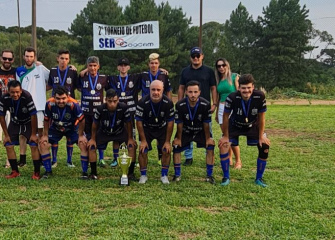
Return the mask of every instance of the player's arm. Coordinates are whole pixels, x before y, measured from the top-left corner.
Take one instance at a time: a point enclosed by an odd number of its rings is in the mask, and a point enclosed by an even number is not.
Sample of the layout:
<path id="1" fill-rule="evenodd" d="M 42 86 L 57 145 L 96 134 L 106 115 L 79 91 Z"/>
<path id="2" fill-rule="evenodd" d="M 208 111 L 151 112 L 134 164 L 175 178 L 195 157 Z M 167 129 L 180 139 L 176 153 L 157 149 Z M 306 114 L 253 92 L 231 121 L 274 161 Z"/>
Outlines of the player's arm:
<path id="1" fill-rule="evenodd" d="M 128 134 L 128 148 L 132 147 L 136 147 L 137 145 L 136 141 L 133 137 L 133 128 L 132 121 L 128 121 L 126 124 L 126 126 Z"/>
<path id="2" fill-rule="evenodd" d="M 38 115 L 35 114 L 31 115 L 31 128 L 32 130 L 30 140 L 32 142 L 38 143 L 38 138 L 36 134 L 37 134 L 37 116 Z"/>
<path id="3" fill-rule="evenodd" d="M 167 97 L 171 100 L 172 100 L 172 91 L 168 91 L 166 94 Z"/>
<path id="4" fill-rule="evenodd" d="M 94 121 L 93 120 L 91 134 L 91 138 L 88 142 L 87 145 L 90 150 L 93 145 L 95 150 L 97 148 L 96 141 L 96 133 L 98 128 L 98 124 Z"/>
<path id="5" fill-rule="evenodd" d="M 10 143 L 11 141 L 11 139 L 10 139 L 7 127 L 5 120 L 5 116 L 1 115 L 0 116 L 0 123 L 3 130 L 4 136 L 3 142 L 4 144 L 8 142 Z"/>
<path id="6" fill-rule="evenodd" d="M 270 140 L 264 135 L 265 127 L 265 112 L 260 112 L 262 113 L 258 113 L 259 125 L 259 143 L 261 147 L 263 143 L 264 143 L 270 146 Z"/>
<path id="7" fill-rule="evenodd" d="M 223 123 L 221 127 L 221 128 L 223 135 L 219 141 L 218 146 L 221 147 L 225 147 L 225 148 L 229 146 L 229 130 L 228 132 L 229 126 L 229 117 L 230 113 L 224 112 L 223 117 Z"/>
<path id="8" fill-rule="evenodd" d="M 183 122 L 181 122 L 177 124 L 177 129 L 175 139 L 173 141 L 173 146 L 179 145 L 177 146 L 181 147 L 181 145 L 182 132 L 183 126 Z"/>
<path id="9" fill-rule="evenodd" d="M 218 98 L 217 89 L 215 85 L 210 87 L 211 91 L 213 105 L 211 107 L 211 112 L 213 113 L 218 104 Z"/>
<path id="10" fill-rule="evenodd" d="M 185 89 L 185 85 L 179 85 L 178 92 L 178 101 L 182 99 L 183 98 L 184 98 Z"/>
<path id="11" fill-rule="evenodd" d="M 143 122 L 138 120 L 136 120 L 136 125 L 140 139 L 141 140 L 139 150 L 140 152 L 144 152 L 146 148 L 147 149 L 148 149 L 148 145 L 146 139 L 143 126 Z"/>

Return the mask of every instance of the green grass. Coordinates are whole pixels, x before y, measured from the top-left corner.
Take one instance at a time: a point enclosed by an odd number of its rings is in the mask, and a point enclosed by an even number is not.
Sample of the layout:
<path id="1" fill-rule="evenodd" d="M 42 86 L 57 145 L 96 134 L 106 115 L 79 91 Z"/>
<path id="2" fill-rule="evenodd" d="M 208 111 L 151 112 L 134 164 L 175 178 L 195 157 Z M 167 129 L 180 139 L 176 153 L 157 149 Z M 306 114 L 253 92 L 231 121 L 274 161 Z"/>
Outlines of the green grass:
<path id="1" fill-rule="evenodd" d="M 21 178 L 8 180 L 3 177 L 11 170 L 0 168 L 0 239 L 335 239 L 335 208 L 334 123 L 335 108 L 331 106 L 286 106 L 270 105 L 266 116 L 268 136 L 272 142 L 267 168 L 264 176 L 270 187 L 262 188 L 253 184 L 256 168 L 257 147 L 246 147 L 245 138 L 240 139 L 243 166 L 241 172 L 231 168 L 231 184 L 224 188 L 219 185 L 222 173 L 219 165 L 217 148 L 216 153 L 217 158 L 214 173 L 218 183 L 214 186 L 204 182 L 206 171 L 203 149 L 195 149 L 195 161 L 191 167 L 182 167 L 182 181 L 165 186 L 160 183 L 160 169 L 156 163 L 156 150 L 149 153 L 148 181 L 144 186 L 134 182 L 128 187 L 118 186 L 119 177 L 122 172 L 118 169 L 98 169 L 100 181 L 82 181 L 78 179 L 81 172 L 78 148 L 74 152 L 75 169 L 66 168 L 66 154 L 64 140 L 60 146 L 58 167 L 54 171 L 54 176 L 48 180 L 34 181 L 30 179 L 33 167 L 30 160 L 27 167 L 21 169 Z M 218 125 L 214 123 L 214 132 L 217 143 L 220 133 Z M 0 147 L 2 164 L 5 158 L 5 149 Z M 108 150 L 106 155 L 111 156 L 112 151 Z M 173 168 L 171 164 L 170 175 L 173 175 Z M 140 170 L 135 169 L 137 176 Z"/>

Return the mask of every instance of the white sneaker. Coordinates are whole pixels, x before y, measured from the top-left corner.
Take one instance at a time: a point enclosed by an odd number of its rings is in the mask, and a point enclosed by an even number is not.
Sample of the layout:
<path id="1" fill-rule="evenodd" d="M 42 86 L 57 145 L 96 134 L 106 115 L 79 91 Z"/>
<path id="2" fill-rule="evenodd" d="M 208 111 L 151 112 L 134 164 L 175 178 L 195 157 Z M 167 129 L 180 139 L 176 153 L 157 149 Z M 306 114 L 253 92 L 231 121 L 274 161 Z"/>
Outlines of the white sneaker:
<path id="1" fill-rule="evenodd" d="M 161 179 L 162 183 L 165 184 L 169 184 L 170 183 L 168 179 L 168 176 L 162 176 Z"/>
<path id="2" fill-rule="evenodd" d="M 145 184 L 146 183 L 148 179 L 147 175 L 141 175 L 140 179 L 139 180 L 140 185 L 141 184 Z"/>
<path id="3" fill-rule="evenodd" d="M 76 166 L 71 162 L 67 162 L 67 166 L 70 168 L 74 168 Z"/>

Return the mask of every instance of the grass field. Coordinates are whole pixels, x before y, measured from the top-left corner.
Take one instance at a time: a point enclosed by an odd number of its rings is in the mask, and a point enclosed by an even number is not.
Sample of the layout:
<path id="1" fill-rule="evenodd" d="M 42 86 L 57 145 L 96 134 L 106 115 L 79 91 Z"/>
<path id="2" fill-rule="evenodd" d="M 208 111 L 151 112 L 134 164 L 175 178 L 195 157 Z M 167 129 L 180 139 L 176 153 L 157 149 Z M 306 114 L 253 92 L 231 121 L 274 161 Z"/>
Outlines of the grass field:
<path id="1" fill-rule="evenodd" d="M 335 108 L 331 106 L 294 106 L 268 105 L 266 132 L 272 143 L 267 167 L 264 177 L 269 187 L 262 188 L 254 184 L 256 167 L 257 147 L 246 147 L 245 138 L 240 139 L 243 165 L 242 171 L 231 169 L 231 184 L 226 187 L 220 187 L 222 172 L 219 166 L 218 153 L 216 148 L 216 165 L 214 169 L 217 185 L 211 185 L 203 181 L 206 173 L 203 149 L 195 149 L 195 161 L 191 167 L 182 167 L 182 182 L 163 186 L 160 181 L 160 169 L 156 162 L 156 150 L 150 153 L 148 172 L 149 182 L 143 186 L 133 182 L 130 187 L 122 187 L 118 185 L 120 169 L 98 169 L 100 181 L 83 181 L 78 179 L 81 172 L 78 149 L 74 150 L 74 162 L 77 168 L 71 169 L 66 167 L 66 154 L 64 142 L 60 148 L 58 166 L 54 171 L 54 176 L 48 180 L 34 181 L 30 179 L 33 167 L 31 161 L 21 171 L 21 178 L 8 180 L 3 177 L 11 170 L 0 168 L 0 239 L 335 239 L 335 209 L 334 124 Z M 215 124 L 214 133 L 217 141 L 220 135 L 219 126 Z M 1 163 L 4 163 L 5 151 L 1 146 Z M 173 176 L 173 166 L 171 165 L 169 176 Z M 110 149 L 106 155 L 112 155 Z M 135 171 L 139 177 L 139 169 Z"/>

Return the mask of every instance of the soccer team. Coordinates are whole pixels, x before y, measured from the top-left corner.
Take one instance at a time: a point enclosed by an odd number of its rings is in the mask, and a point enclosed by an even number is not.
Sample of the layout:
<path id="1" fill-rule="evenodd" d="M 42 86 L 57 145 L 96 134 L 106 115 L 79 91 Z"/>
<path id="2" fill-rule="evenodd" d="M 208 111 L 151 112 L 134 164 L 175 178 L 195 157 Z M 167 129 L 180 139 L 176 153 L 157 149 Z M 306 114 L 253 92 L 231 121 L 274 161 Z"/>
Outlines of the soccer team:
<path id="1" fill-rule="evenodd" d="M 230 75 L 221 74 L 217 81 L 213 70 L 202 63 L 204 55 L 200 47 L 193 47 L 190 52 L 190 65 L 182 70 L 178 94 L 178 101 L 175 105 L 172 101 L 171 85 L 166 70 L 159 67 L 160 63 L 158 53 L 150 54 L 148 63 L 149 71 L 136 74 L 128 74 L 130 63 L 127 58 L 119 58 L 117 68 L 120 74 L 116 76 L 106 76 L 99 72 L 99 57 L 89 56 L 86 63 L 87 68 L 78 74 L 74 66 L 69 65 L 70 53 L 66 50 L 60 50 L 57 57 L 58 65 L 49 71 L 39 62 L 35 63 L 36 55 L 35 49 L 29 47 L 24 50 L 25 65 L 16 69 L 12 67 L 14 56 L 12 50 L 3 50 L 1 58 L 0 85 L 2 95 L 0 101 L 0 121 L 4 136 L 3 140 L 11 172 L 6 178 L 15 178 L 20 176 L 19 167 L 26 166 L 26 144 L 30 145 L 34 169 L 32 179 L 49 178 L 57 164 L 58 142 L 65 136 L 67 140 L 67 165 L 73 168 L 72 157 L 73 145 L 77 144 L 80 149 L 80 158 L 82 170 L 81 179 L 98 179 L 97 166 L 104 166 L 103 153 L 111 141 L 113 148 L 113 159 L 111 166 L 116 167 L 120 144 L 127 143 L 128 154 L 132 159 L 128 174 L 129 179 L 144 185 L 147 181 L 148 152 L 152 149 L 151 141 L 156 140 L 161 170 L 161 183 L 169 184 L 168 173 L 172 154 L 174 169 L 173 181 L 181 181 L 181 152 L 185 151 L 184 167 L 193 163 L 193 142 L 197 142 L 197 148 L 206 148 L 206 181 L 215 185 L 213 174 L 215 142 L 212 135 L 211 115 L 221 103 L 221 92 L 217 90 L 218 81 L 227 81 L 231 85 Z M 263 187 L 267 186 L 263 179 L 263 175 L 267 161 L 270 142 L 265 133 L 265 122 L 266 102 L 264 93 L 254 89 L 254 79 L 250 73 L 238 77 L 237 88 L 224 99 L 220 123 L 223 135 L 218 142 L 221 166 L 223 174 L 221 185 L 226 187 L 230 182 L 229 170 L 231 157 L 230 149 L 239 146 L 239 136 L 246 136 L 248 145 L 258 146 L 257 169 L 255 183 Z M 226 63 L 221 64 L 217 61 L 215 67 L 217 71 L 230 73 Z M 140 172 L 139 180 L 135 177 L 136 151 L 137 147 Z M 20 158 L 18 162 L 14 149 L 14 145 L 20 145 Z M 80 105 L 75 99 L 75 88 L 81 92 Z M 52 97 L 46 101 L 46 90 L 52 90 Z M 40 174 L 41 164 L 45 169 L 45 174 Z M 175 123 L 177 127 L 176 134 L 172 136 Z M 138 132 L 139 145 L 135 139 Z M 139 90 L 142 97 L 138 100 Z M 99 150 L 99 162 L 97 155 Z"/>

